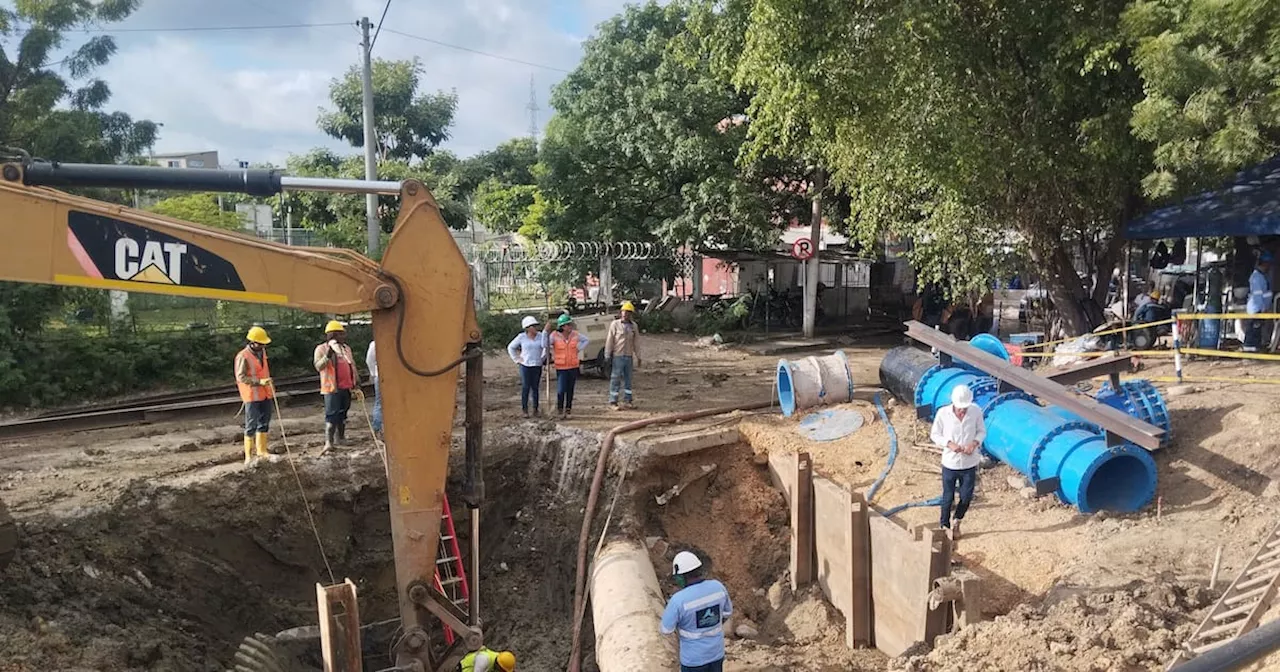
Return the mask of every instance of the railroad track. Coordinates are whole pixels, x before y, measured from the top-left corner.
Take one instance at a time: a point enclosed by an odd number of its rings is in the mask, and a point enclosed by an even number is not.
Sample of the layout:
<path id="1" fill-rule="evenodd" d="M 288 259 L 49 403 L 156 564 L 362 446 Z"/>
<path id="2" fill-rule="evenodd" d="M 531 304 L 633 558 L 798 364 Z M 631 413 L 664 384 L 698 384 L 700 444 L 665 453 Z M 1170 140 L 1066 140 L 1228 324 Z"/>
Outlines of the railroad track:
<path id="1" fill-rule="evenodd" d="M 54 433 L 102 429 L 143 424 L 222 409 L 232 411 L 242 404 L 236 386 L 229 385 L 192 391 L 150 395 L 119 401 L 71 409 L 47 412 L 32 418 L 0 424 L 0 442 Z M 278 380 L 276 384 L 277 396 L 282 403 L 315 400 L 319 399 L 318 376 L 302 376 Z M 372 384 L 365 384 L 365 391 L 372 393 Z"/>

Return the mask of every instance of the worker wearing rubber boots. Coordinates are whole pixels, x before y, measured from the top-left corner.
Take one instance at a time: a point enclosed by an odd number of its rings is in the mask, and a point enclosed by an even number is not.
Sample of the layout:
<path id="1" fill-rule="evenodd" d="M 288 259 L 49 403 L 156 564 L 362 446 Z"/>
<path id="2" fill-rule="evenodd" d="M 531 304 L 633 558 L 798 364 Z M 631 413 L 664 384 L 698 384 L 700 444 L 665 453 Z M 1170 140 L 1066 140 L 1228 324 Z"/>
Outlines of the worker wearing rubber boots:
<path id="1" fill-rule="evenodd" d="M 931 441 L 942 450 L 942 491 L 940 507 L 940 524 L 943 529 L 950 529 L 953 540 L 960 538 L 960 525 L 971 503 L 974 493 L 978 469 L 981 459 L 979 449 L 986 436 L 986 430 L 980 409 L 973 407 L 973 391 L 966 385 L 957 385 L 951 392 L 951 404 L 939 409 L 935 416 L 931 431 Z M 952 509 L 957 489 L 960 502 Z"/>
<path id="2" fill-rule="evenodd" d="M 549 342 L 557 375 L 557 411 L 561 418 L 567 418 L 572 412 L 574 393 L 580 369 L 581 354 L 589 342 L 588 337 L 576 331 L 572 316 L 563 313 L 553 325 L 548 323 L 546 330 L 549 334 Z"/>
<path id="3" fill-rule="evenodd" d="M 516 668 L 516 660 L 514 654 L 508 651 L 496 652 L 486 648 L 470 653 L 461 660 L 461 672 L 513 672 Z"/>
<path id="4" fill-rule="evenodd" d="M 257 458 L 269 457 L 268 439 L 273 407 L 274 391 L 265 347 L 272 342 L 264 328 L 255 326 L 248 330 L 246 337 L 247 345 L 235 356 L 234 373 L 242 403 L 245 419 L 244 444 L 245 466 L 255 463 L 255 449 Z"/>
<path id="5" fill-rule="evenodd" d="M 722 672 L 725 655 L 724 624 L 732 614 L 732 604 L 726 588 L 720 581 L 706 578 L 702 561 L 692 552 L 680 551 L 673 559 L 672 580 L 680 589 L 669 600 L 661 620 L 661 631 L 663 635 L 678 634 L 681 672 Z"/>
<path id="6" fill-rule="evenodd" d="M 610 367 L 609 403 L 612 410 L 618 410 L 619 392 L 621 387 L 624 408 L 633 408 L 632 376 L 634 368 L 640 365 L 639 328 L 634 319 L 635 308 L 631 301 L 624 301 L 621 307 L 621 315 L 610 324 L 606 336 L 604 347 L 604 356 Z"/>
<path id="7" fill-rule="evenodd" d="M 326 341 L 316 347 L 313 357 L 314 366 L 320 375 L 320 390 L 324 399 L 325 421 L 325 451 L 330 450 L 336 445 L 344 445 L 346 438 L 346 424 L 352 397 L 362 398 L 357 370 L 351 348 L 346 343 L 345 325 L 335 320 L 328 323 L 325 329 Z"/>

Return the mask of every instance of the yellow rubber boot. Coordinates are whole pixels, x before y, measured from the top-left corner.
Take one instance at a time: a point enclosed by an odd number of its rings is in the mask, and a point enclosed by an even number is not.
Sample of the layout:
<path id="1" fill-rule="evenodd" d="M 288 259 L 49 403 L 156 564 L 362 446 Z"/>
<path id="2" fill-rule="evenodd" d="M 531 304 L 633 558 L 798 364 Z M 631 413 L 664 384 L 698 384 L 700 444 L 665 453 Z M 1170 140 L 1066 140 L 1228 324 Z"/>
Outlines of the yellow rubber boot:
<path id="1" fill-rule="evenodd" d="M 246 435 L 244 439 L 245 465 L 248 466 L 251 462 L 253 457 L 254 441 L 254 437 Z"/>
<path id="2" fill-rule="evenodd" d="M 268 442 L 269 434 L 264 432 L 256 433 L 256 452 L 258 457 L 264 458 L 269 457 Z"/>

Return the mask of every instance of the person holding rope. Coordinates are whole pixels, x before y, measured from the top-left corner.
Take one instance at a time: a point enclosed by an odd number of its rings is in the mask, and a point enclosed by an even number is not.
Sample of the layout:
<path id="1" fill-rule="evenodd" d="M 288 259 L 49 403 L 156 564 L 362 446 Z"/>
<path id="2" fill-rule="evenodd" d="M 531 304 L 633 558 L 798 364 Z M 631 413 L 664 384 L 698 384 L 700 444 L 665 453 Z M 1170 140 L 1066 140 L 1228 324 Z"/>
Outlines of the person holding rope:
<path id="1" fill-rule="evenodd" d="M 332 319 L 325 327 L 326 341 L 317 346 L 313 354 L 313 365 L 320 375 L 320 390 L 324 400 L 325 420 L 325 451 L 331 450 L 336 445 L 344 445 L 346 438 L 346 423 L 352 397 L 362 398 L 363 394 L 360 388 L 358 372 L 350 346 L 346 344 L 345 325 Z"/>
<path id="2" fill-rule="evenodd" d="M 245 466 L 251 466 L 259 459 L 269 457 L 268 441 L 274 395 L 274 390 L 265 347 L 272 342 L 265 329 L 260 326 L 252 326 L 246 334 L 247 345 L 235 356 L 234 374 L 244 409 L 245 420 L 244 441 Z"/>

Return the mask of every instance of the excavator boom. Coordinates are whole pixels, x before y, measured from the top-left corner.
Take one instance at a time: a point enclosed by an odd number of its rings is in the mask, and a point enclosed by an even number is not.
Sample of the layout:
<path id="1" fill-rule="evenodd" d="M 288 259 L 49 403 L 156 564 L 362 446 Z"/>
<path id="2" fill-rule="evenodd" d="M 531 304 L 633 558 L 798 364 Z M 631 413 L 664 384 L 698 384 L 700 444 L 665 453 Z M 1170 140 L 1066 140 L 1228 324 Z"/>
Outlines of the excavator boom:
<path id="1" fill-rule="evenodd" d="M 449 233 L 433 195 L 418 181 L 399 183 L 291 178 L 274 171 L 226 171 L 46 163 L 29 160 L 0 164 L 0 229 L 7 241 L 0 249 L 0 280 L 96 288 L 289 306 L 312 312 L 338 314 L 372 311 L 384 416 L 388 488 L 397 583 L 403 631 L 395 652 L 398 669 L 449 670 L 465 652 L 482 645 L 474 599 L 468 620 L 433 587 L 460 363 L 467 362 L 468 491 L 464 493 L 475 523 L 483 493 L 479 462 L 481 428 L 479 330 L 475 316 L 469 267 Z M 216 190 L 268 195 L 289 188 L 360 193 L 399 193 L 401 211 L 380 264 L 346 250 L 292 247 L 56 191 L 45 186 Z M 425 628 L 438 617 L 461 636 L 441 660 L 432 660 Z M 348 583 L 318 591 L 320 595 L 342 593 Z M 345 637 L 358 636 L 358 628 L 345 628 Z M 472 533 L 473 560 L 479 542 Z"/>

